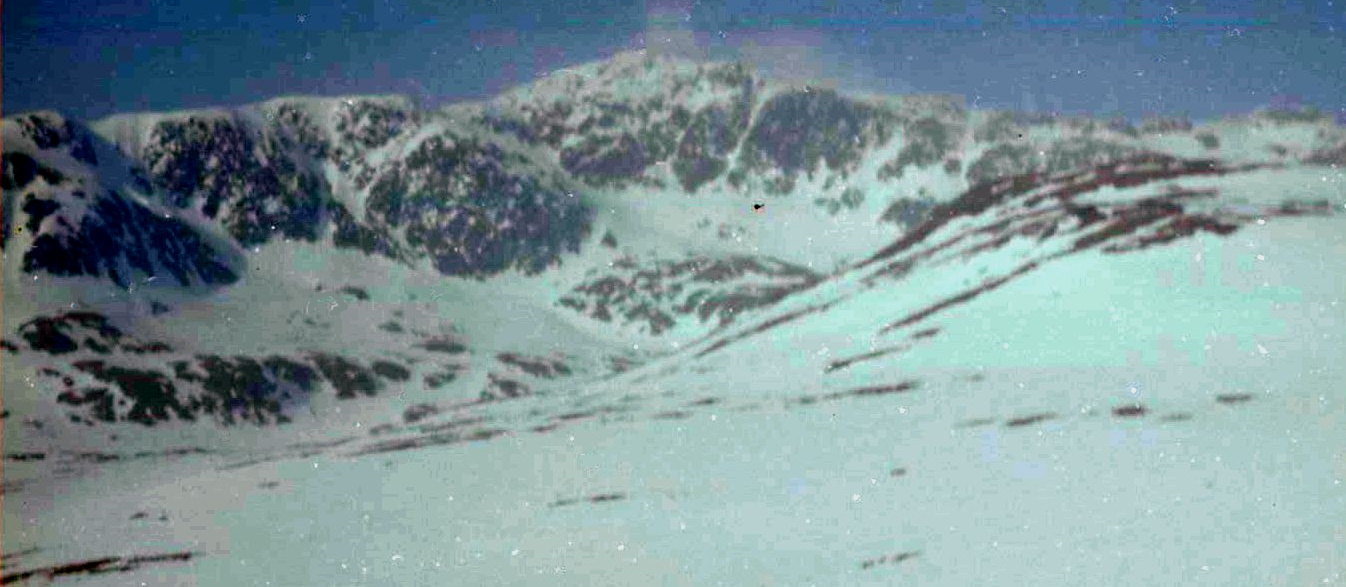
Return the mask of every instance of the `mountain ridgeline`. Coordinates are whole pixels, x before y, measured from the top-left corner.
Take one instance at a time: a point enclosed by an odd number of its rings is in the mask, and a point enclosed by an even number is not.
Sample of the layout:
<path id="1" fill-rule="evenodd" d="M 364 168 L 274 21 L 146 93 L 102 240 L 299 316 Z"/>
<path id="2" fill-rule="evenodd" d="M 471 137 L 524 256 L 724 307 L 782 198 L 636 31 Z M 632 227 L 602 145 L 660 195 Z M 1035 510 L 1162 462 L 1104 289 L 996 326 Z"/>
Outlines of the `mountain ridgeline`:
<path id="1" fill-rule="evenodd" d="M 387 352 L 361 357 L 291 342 L 283 332 L 262 333 L 249 348 L 208 349 L 138 337 L 131 317 L 110 321 L 95 308 L 14 317 L 4 342 L 78 424 L 210 420 L 222 424 L 288 422 L 290 410 L 326 385 L 341 399 L 367 397 L 412 385 L 428 390 L 467 385 L 472 402 L 530 396 L 556 378 L 617 375 L 651 358 L 636 351 L 641 340 L 671 339 L 708 354 L 752 335 L 827 310 L 845 299 L 818 294 L 854 276 L 867 288 L 943 262 L 952 250 L 962 258 L 994 253 L 1016 239 L 1034 239 L 1049 251 L 979 288 L 956 292 L 879 334 L 911 325 L 1070 253 L 1133 251 L 1201 233 L 1226 236 L 1252 216 L 1207 203 L 1216 188 L 1170 186 L 1130 203 L 1086 201 L 1094 192 L 1273 169 L 1328 169 L 1346 165 L 1346 130 L 1315 109 L 1261 111 L 1197 126 L 1182 119 L 1151 119 L 1142 123 L 976 110 L 949 96 L 872 96 L 768 81 L 741 63 L 700 63 L 623 53 L 609 60 L 561 71 L 487 101 L 428 110 L 399 97 L 281 98 L 239 108 L 119 115 L 85 124 L 48 111 L 15 115 L 3 121 L 3 244 L 8 276 L 22 275 L 21 288 L 51 287 L 41 278 L 84 278 L 126 293 L 155 280 L 196 296 L 228 291 L 252 274 L 255 255 L 290 244 L 341 250 L 443 279 L 484 283 L 507 274 L 554 277 L 557 284 L 537 287 L 546 311 L 598 334 L 606 352 L 519 353 L 511 345 L 533 340 L 408 322 L 400 312 L 379 318 L 371 334 Z M 794 226 L 829 226 L 851 227 L 866 262 L 819 267 L 796 252 L 815 239 Z M 655 251 L 642 228 L 624 227 L 615 215 L 618 209 L 639 209 L 649 223 L 683 230 L 676 245 Z M 783 219 L 744 239 L 743 220 L 707 217 L 702 207 L 726 202 L 751 218 L 754 209 Z M 340 342 L 345 334 L 303 305 L 282 318 L 287 326 Z M 1328 202 L 1288 200 L 1258 209 L 1271 216 L 1327 212 Z M 343 288 L 329 306 L 371 304 L 365 283 Z M 819 235 L 819 247 L 844 246 L 842 240 Z M 493 348 L 475 347 L 473 336 L 486 334 Z M 814 303 L 786 301 L 811 291 Z M 155 315 L 174 311 L 156 300 Z M 982 223 L 968 231 L 959 218 Z"/>
<path id="2" fill-rule="evenodd" d="M 860 97 L 828 89 L 771 85 L 740 63 L 700 64 L 626 53 L 606 62 L 562 72 L 488 102 L 428 111 L 398 97 L 284 98 L 234 109 L 116 116 L 87 125 L 46 111 L 5 118 L 4 188 L 5 240 L 27 229 L 23 267 L 34 273 L 105 276 L 125 286 L 129 273 L 152 275 L 160 262 L 181 282 L 228 283 L 236 268 L 178 217 L 196 218 L 216 226 L 242 249 L 282 240 L 328 243 L 413 264 L 424 260 L 444 275 L 484 277 L 512 269 L 537 274 L 579 250 L 592 226 L 584 195 L 598 189 L 678 189 L 690 195 L 715 191 L 790 196 L 801 182 L 892 184 L 917 171 L 933 169 L 966 186 L 1021 172 L 1061 172 L 1163 149 L 1146 141 L 1146 136 L 1185 137 L 1190 147 L 1220 155 L 1218 129 L 1196 129 L 1182 120 L 1151 120 L 1138 127 L 1123 122 L 968 111 L 957 98 L 936 96 Z M 1325 113 L 1265 113 L 1248 124 L 1310 126 L 1317 132 L 1309 145 L 1269 145 L 1267 155 L 1325 165 L 1342 163 L 1346 135 Z M 855 206 L 865 196 L 852 189 L 836 200 L 817 198 L 824 214 Z M 145 241 L 174 243 L 149 252 Z"/>

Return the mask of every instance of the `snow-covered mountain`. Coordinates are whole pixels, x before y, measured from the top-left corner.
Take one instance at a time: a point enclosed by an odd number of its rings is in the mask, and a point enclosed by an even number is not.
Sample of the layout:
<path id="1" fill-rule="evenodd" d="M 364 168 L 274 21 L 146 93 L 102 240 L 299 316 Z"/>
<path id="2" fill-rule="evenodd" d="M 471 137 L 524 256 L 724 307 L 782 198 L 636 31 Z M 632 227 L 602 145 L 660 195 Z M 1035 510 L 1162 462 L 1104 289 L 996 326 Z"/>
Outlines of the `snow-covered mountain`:
<path id="1" fill-rule="evenodd" d="M 50 112 L 9 116 L 4 123 L 4 581 L 77 578 L 110 584 L 690 584 L 964 584 L 1006 579 L 1039 584 L 1318 584 L 1340 580 L 1346 549 L 1346 413 L 1341 406 L 1345 281 L 1333 261 L 1346 253 L 1346 129 L 1312 109 L 1270 110 L 1198 124 L 1179 119 L 1116 121 L 971 110 L 954 96 L 866 96 L 772 81 L 737 63 L 694 63 L 633 53 L 563 71 L 485 102 L 427 110 L 399 97 L 283 98 L 235 109 L 120 115 L 86 124 Z"/>

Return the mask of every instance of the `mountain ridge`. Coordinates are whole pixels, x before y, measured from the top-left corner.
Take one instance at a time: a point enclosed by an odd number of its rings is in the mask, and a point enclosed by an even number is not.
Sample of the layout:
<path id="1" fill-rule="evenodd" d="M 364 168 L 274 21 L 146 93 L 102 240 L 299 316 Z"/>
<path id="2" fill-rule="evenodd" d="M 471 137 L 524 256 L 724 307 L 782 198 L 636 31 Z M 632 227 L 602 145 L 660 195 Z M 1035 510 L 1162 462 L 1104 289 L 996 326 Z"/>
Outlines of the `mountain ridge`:
<path id="1" fill-rule="evenodd" d="M 565 80 L 545 79 L 488 101 L 424 111 L 398 96 L 319 98 L 282 97 L 238 108 L 114 115 L 90 125 L 141 164 L 167 204 L 196 211 L 225 227 L 243 247 L 253 247 L 277 237 L 329 242 L 399 259 L 430 258 L 448 274 L 492 275 L 510 259 L 536 256 L 536 260 L 508 263 L 534 269 L 559 261 L 558 251 L 574 250 L 589 224 L 582 209 L 573 220 L 549 193 L 576 193 L 584 200 L 605 186 L 658 189 L 670 180 L 687 193 L 709 188 L 720 192 L 782 194 L 801 190 L 838 196 L 815 198 L 815 204 L 830 214 L 865 206 L 863 194 L 917 172 L 916 187 L 948 194 L 999 174 L 1039 169 L 1054 171 L 1137 154 L 1136 140 L 1151 133 L 1177 133 L 1219 150 L 1217 133 L 1182 122 L 1150 121 L 1138 128 L 1071 119 L 1057 120 L 968 111 L 953 98 L 857 96 L 769 83 L 738 63 L 699 63 L 630 53 L 574 69 Z M 493 161 L 512 169 L 537 168 L 517 176 L 488 167 L 471 170 L 493 186 L 535 194 L 551 203 L 516 218 L 476 205 L 431 204 L 443 216 L 431 223 L 404 227 L 401 216 L 370 218 L 369 202 L 397 205 L 377 196 L 405 183 L 409 168 L 382 169 L 382 159 L 414 157 L 417 147 L 436 160 Z M 1319 164 L 1336 164 L 1346 134 L 1313 109 L 1251 115 L 1249 125 L 1264 119 L 1316 128 L 1313 148 L 1283 154 Z M 500 234 L 500 224 L 541 223 L 540 215 L 562 215 L 547 225 L 577 225 L 543 251 L 509 251 L 504 243 L 541 236 Z M 1033 154 L 1033 126 L 1046 122 L 1065 128 L 1073 139 L 1048 143 Z M 796 129 L 797 139 L 779 136 L 777 118 L 817 120 L 831 131 Z M 551 149 L 540 162 L 524 164 L 538 156 L 509 146 L 500 132 Z M 650 74 L 657 83 L 631 85 L 627 78 Z M 567 118 L 557 118 L 540 107 L 567 109 Z M 259 192 L 264 199 L 253 203 L 243 192 Z M 534 97 L 553 85 L 567 90 Z M 518 133 L 539 127 L 546 137 Z M 943 165 L 946 177 L 924 170 Z M 865 160 L 878 170 L 856 169 Z M 888 157 L 875 149 L 898 148 Z M 770 143 L 772 152 L 749 146 Z M 426 194 L 434 202 L 449 195 Z"/>
<path id="2" fill-rule="evenodd" d="M 5 222 L 43 227 L 44 207 L 73 208 L 78 198 L 28 187 L 48 167 L 24 168 L 24 158 L 49 162 L 50 174 L 81 175 L 85 183 L 118 185 L 132 202 L 229 240 L 229 276 L 258 284 L 167 296 L 154 267 L 141 261 L 134 285 L 114 269 L 110 278 L 137 310 L 123 310 L 83 296 L 69 304 L 111 314 L 131 331 L 137 321 L 173 321 L 177 311 L 208 312 L 233 295 L 264 305 L 268 291 L 291 304 L 316 295 L 330 309 L 413 301 L 394 289 L 400 280 L 468 277 L 480 286 L 456 285 L 458 299 L 490 299 L 494 288 L 516 288 L 527 315 L 547 315 L 548 332 L 581 332 L 592 346 L 567 373 L 619 374 L 653 357 L 699 347 L 697 357 L 728 344 L 725 333 L 788 323 L 801 315 L 824 313 L 841 299 L 780 313 L 790 299 L 886 263 L 862 282 L 905 274 L 933 253 L 891 261 L 961 218 L 972 218 L 1055 182 L 1086 183 L 1056 190 L 1061 208 L 1036 211 L 1033 223 L 1018 227 L 1011 216 L 982 230 L 996 237 L 967 251 L 968 258 L 996 252 L 1023 230 L 1051 240 L 1063 221 L 1073 233 L 1120 213 L 1091 244 L 1161 225 L 1145 242 L 1161 243 L 1207 231 L 1226 236 L 1239 226 L 1184 208 L 1188 192 L 1162 193 L 1132 209 L 1073 204 L 1073 194 L 1129 186 L 1124 167 L 1160 166 L 1139 182 L 1167 182 L 1222 169 L 1240 173 L 1259 168 L 1332 168 L 1346 132 L 1310 110 L 1257 115 L 1211 127 L 1153 119 L 1140 128 L 1080 118 L 1057 119 L 967 109 L 957 98 L 937 95 L 860 96 L 765 80 L 738 63 L 698 63 L 633 53 L 584 66 L 482 102 L 421 111 L 403 97 L 278 98 L 240 108 L 115 115 L 85 126 L 51 114 L 6 117 Z M 488 358 L 518 353 L 521 342 L 445 303 L 454 297 L 436 292 L 432 301 L 448 330 L 419 330 L 417 344 L 459 349 L 488 363 L 485 368 L 460 361 L 424 366 L 399 338 L 407 329 L 396 316 L 358 318 L 386 348 L 363 364 L 382 366 L 394 385 L 416 376 L 427 388 L 479 386 L 481 398 L 520 395 L 556 385 Z M 266 319 L 300 326 L 305 344 L 263 342 L 242 354 L 230 347 L 179 340 L 169 346 L 199 345 L 201 356 L 231 356 L 251 366 L 283 347 L 286 364 L 297 365 L 340 349 L 319 341 L 339 326 L 312 314 L 312 301 L 304 301 L 302 316 L 291 309 Z M 344 289 L 323 278 L 294 280 L 294 253 L 329 246 L 353 252 L 340 271 L 350 273 L 362 257 L 403 277 L 381 284 L 351 278 Z M 49 266 L 71 272 L 44 259 L 86 259 L 87 253 L 26 249 L 22 272 Z M 19 332 L 38 321 L 60 321 L 62 303 L 14 314 Z M 264 404 L 282 381 L 254 369 Z M 1275 204 L 1317 214 L 1333 209 L 1302 198 Z M 234 315 L 224 315 L 216 333 L 234 341 Z M 1221 135 L 1243 135 L 1238 148 L 1224 158 Z M 1309 143 L 1292 149 L 1277 142 L 1278 132 Z M 333 390 L 354 384 L 329 368 Z M 1257 214 L 1275 216 L 1275 205 L 1258 204 Z M 1260 131 L 1266 151 L 1248 148 Z M 166 378 L 179 368 L 166 364 L 158 368 Z M 88 168 L 96 150 L 104 163 Z M 373 378 L 359 388 L 382 389 Z M 518 321 L 500 312 L 492 320 Z"/>

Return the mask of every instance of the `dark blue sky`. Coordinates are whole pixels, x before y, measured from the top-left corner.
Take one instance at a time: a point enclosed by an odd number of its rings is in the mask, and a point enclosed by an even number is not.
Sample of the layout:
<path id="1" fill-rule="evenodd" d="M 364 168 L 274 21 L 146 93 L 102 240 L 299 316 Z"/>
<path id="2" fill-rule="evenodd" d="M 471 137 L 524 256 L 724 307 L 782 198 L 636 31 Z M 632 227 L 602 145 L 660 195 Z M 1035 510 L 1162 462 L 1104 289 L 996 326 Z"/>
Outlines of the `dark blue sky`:
<path id="1" fill-rule="evenodd" d="M 842 86 L 861 90 L 950 92 L 968 95 L 970 105 L 1136 116 L 1152 113 L 1184 114 L 1198 118 L 1250 109 L 1288 94 L 1330 110 L 1346 111 L 1346 0 L 1178 0 L 1168 3 L 1115 0 L 955 0 L 944 2 L 901 0 L 664 0 L 434 1 L 388 2 L 373 0 L 280 3 L 243 0 L 200 2 L 31 0 L 4 3 L 4 112 L 52 108 L 86 119 L 117 112 L 242 104 L 285 94 L 402 93 L 433 104 L 488 95 L 547 71 L 645 45 L 717 57 L 745 57 L 775 75 L 827 79 Z"/>

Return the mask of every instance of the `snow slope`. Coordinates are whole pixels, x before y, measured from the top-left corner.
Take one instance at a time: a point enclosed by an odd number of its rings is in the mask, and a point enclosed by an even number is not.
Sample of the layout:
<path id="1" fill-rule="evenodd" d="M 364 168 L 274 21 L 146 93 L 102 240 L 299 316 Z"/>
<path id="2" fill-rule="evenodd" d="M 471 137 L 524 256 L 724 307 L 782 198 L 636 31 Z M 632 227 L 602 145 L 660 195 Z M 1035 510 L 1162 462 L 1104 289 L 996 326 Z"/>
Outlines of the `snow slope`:
<path id="1" fill-rule="evenodd" d="M 832 382 L 812 350 L 832 343 L 799 332 L 774 336 L 758 349 L 732 350 L 706 374 L 689 372 L 591 389 L 581 399 L 591 408 L 535 404 L 545 415 L 615 407 L 611 415 L 572 419 L 555 432 L 532 432 L 522 414 L 515 428 L 494 438 L 358 456 L 360 439 L 317 455 L 222 470 L 227 455 L 190 456 L 187 463 L 132 463 L 101 468 L 98 481 L 6 510 L 8 529 L 30 516 L 45 521 L 11 534 L 6 543 L 44 547 L 31 560 L 76 560 L 125 550 L 126 537 L 136 537 L 133 552 L 186 550 L 203 554 L 194 564 L 107 578 L 114 585 L 131 578 L 151 584 L 633 584 L 964 584 L 995 580 L 1057 584 L 1307 585 L 1340 580 L 1346 500 L 1341 369 L 1331 358 L 1345 351 L 1340 307 L 1346 282 L 1324 274 L 1320 259 L 1346 253 L 1335 218 L 1271 222 L 1233 243 L 1208 237 L 1115 260 L 1082 259 L 1047 269 L 937 322 L 941 332 L 910 354 Z M 801 402 L 804 395 L 907 380 L 919 382 L 910 391 Z M 1045 290 L 1072 301 L 1108 293 L 1106 305 L 1076 302 L 1068 309 L 1042 299 Z M 1185 317 L 1192 323 L 1154 327 L 1154 317 Z M 1054 418 L 1016 426 L 1012 421 L 1050 412 Z M 1264 264 L 1242 263 L 1254 250 L 1272 259 Z M 1194 250 L 1205 254 L 1212 265 L 1193 262 Z M 150 511 L 149 521 L 125 519 L 140 511 Z M 1248 299 L 1247 289 L 1278 289 Z M 489 414 L 466 410 L 453 419 Z"/>
<path id="2" fill-rule="evenodd" d="M 1345 133 L 1311 114 L 1264 113 L 1199 126 L 1156 120 L 1138 126 L 970 111 L 948 98 L 850 96 L 776 85 L 734 66 L 661 62 L 628 54 L 484 103 L 425 113 L 398 99 L 282 99 L 234 111 L 117 116 L 91 127 L 149 181 L 134 200 L 233 248 L 236 282 L 213 289 L 114 284 L 92 276 L 32 281 L 15 260 L 32 249 L 21 239 L 5 247 L 4 581 L 95 585 L 672 584 L 1089 584 L 1316 585 L 1340 582 L 1346 553 L 1346 411 L 1342 402 L 1346 283 L 1335 261 L 1346 253 Z M 6 181 L 14 152 L 106 186 L 112 175 L 6 140 Z M 488 232 L 434 232 L 465 212 L 486 220 Z M 281 216 L 313 209 L 311 220 L 259 231 L 259 212 Z M 512 259 L 446 253 L 441 243 L 482 252 L 501 242 Z M 820 122 L 790 136 L 778 117 L 803 113 Z M 575 248 L 558 250 L 525 234 L 574 236 Z M 686 173 L 719 169 L 688 190 Z M 375 236 L 342 246 L 342 229 Z M 6 222 L 21 195 L 6 185 Z M 547 233 L 557 217 L 585 222 Z M 426 206 L 399 220 L 397 204 Z"/>

